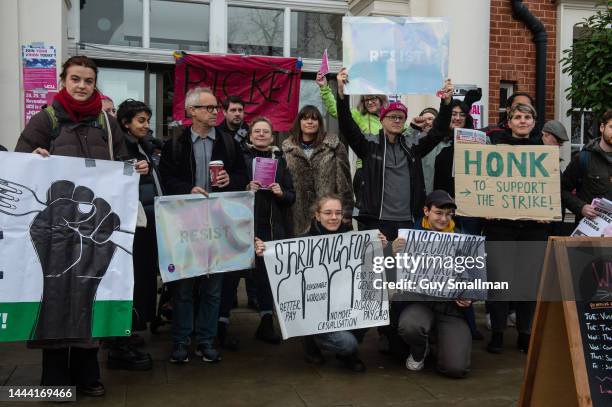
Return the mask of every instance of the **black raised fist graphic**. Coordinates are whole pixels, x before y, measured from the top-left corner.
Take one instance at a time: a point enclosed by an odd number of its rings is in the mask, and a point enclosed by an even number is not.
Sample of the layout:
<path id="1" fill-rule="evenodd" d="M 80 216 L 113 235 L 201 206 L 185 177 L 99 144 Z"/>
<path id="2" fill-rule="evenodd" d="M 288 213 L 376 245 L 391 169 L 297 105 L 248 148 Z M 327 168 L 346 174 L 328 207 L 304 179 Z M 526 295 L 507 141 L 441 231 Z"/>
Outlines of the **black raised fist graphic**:
<path id="1" fill-rule="evenodd" d="M 92 334 L 92 320 L 93 304 L 98 286 L 105 274 L 117 247 L 110 239 L 112 234 L 120 228 L 120 219 L 105 200 L 95 197 L 93 191 L 83 186 L 75 186 L 73 182 L 62 180 L 53 183 L 47 191 L 46 207 L 35 217 L 30 226 L 30 235 L 40 263 L 44 277 L 43 295 L 35 329 L 32 335 L 32 339 L 71 338 L 89 338 Z"/>

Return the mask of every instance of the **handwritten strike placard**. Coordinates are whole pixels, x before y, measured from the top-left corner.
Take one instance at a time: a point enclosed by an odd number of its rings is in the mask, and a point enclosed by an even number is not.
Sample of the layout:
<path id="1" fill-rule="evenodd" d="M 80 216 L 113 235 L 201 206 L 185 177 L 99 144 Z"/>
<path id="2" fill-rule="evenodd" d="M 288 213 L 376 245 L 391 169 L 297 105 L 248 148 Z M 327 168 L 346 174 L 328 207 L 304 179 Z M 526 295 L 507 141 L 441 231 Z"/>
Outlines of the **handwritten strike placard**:
<path id="1" fill-rule="evenodd" d="M 608 301 L 602 302 L 577 302 L 578 315 L 583 345 L 583 351 L 585 359 L 591 393 L 595 405 L 611 405 L 606 403 L 612 402 L 612 302 Z"/>
<path id="2" fill-rule="evenodd" d="M 455 199 L 458 207 L 457 213 L 464 216 L 498 218 L 508 219 L 561 220 L 560 174 L 559 165 L 559 148 L 552 146 L 521 146 L 499 145 L 455 144 Z"/>
<path id="3" fill-rule="evenodd" d="M 370 327 L 389 324 L 389 314 L 386 290 L 377 288 L 375 282 L 384 280 L 384 273 L 375 273 L 373 266 L 375 257 L 382 256 L 382 246 L 375 231 L 363 231 L 266 242 L 264 257 L 283 338 Z"/>

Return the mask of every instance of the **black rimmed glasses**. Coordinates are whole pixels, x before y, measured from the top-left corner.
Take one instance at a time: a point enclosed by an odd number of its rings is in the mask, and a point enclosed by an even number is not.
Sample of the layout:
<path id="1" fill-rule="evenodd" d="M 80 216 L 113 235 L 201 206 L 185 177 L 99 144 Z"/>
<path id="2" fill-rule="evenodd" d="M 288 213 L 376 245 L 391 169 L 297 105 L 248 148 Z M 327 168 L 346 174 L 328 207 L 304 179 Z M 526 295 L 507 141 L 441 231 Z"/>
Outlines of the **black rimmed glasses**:
<path id="1" fill-rule="evenodd" d="M 192 108 L 196 109 L 200 109 L 204 108 L 209 113 L 214 113 L 212 112 L 221 110 L 221 105 L 193 105 Z"/>

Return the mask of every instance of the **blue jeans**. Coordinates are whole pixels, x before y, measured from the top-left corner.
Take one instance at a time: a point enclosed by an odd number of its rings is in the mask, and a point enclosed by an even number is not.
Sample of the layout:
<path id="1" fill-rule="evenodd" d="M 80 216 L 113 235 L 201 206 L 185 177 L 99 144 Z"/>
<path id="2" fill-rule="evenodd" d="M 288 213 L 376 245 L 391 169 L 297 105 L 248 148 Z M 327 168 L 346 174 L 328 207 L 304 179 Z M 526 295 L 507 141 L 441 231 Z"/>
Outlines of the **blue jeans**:
<path id="1" fill-rule="evenodd" d="M 358 342 L 352 332 L 348 331 L 339 331 L 335 332 L 332 332 L 315 335 L 312 337 L 314 341 L 320 349 L 334 353 L 341 356 L 348 356 L 357 353 L 358 347 Z"/>
<path id="2" fill-rule="evenodd" d="M 172 283 L 173 300 L 172 338 L 174 344 L 182 343 L 188 345 L 190 342 L 190 336 L 194 329 L 193 325 L 194 319 L 193 315 L 194 307 L 194 287 L 197 286 L 199 297 L 199 306 L 195 322 L 195 331 L 197 344 L 207 344 L 212 345 L 214 339 L 217 333 L 217 322 L 219 311 L 222 283 L 222 273 L 217 273 L 204 276 L 180 280 Z"/>

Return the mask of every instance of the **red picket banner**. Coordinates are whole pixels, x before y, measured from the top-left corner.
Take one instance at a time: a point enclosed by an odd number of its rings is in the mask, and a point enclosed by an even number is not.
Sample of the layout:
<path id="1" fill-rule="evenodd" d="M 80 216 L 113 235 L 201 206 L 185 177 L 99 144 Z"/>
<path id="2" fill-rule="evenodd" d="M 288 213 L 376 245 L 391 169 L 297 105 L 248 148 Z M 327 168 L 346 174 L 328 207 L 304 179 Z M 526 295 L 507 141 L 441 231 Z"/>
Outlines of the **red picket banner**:
<path id="1" fill-rule="evenodd" d="M 286 58 L 232 55 L 193 55 L 187 54 L 178 58 L 176 63 L 173 105 L 173 118 L 189 125 L 190 121 L 185 115 L 184 102 L 187 91 L 196 87 L 207 87 L 211 89 L 220 103 L 227 97 L 233 95 L 240 96 L 245 102 L 245 119 L 247 123 L 256 116 L 264 116 L 271 120 L 276 131 L 288 131 L 292 125 L 298 110 L 301 74 L 296 58 Z M 223 121 L 223 114 L 219 111 L 218 124 Z"/>

